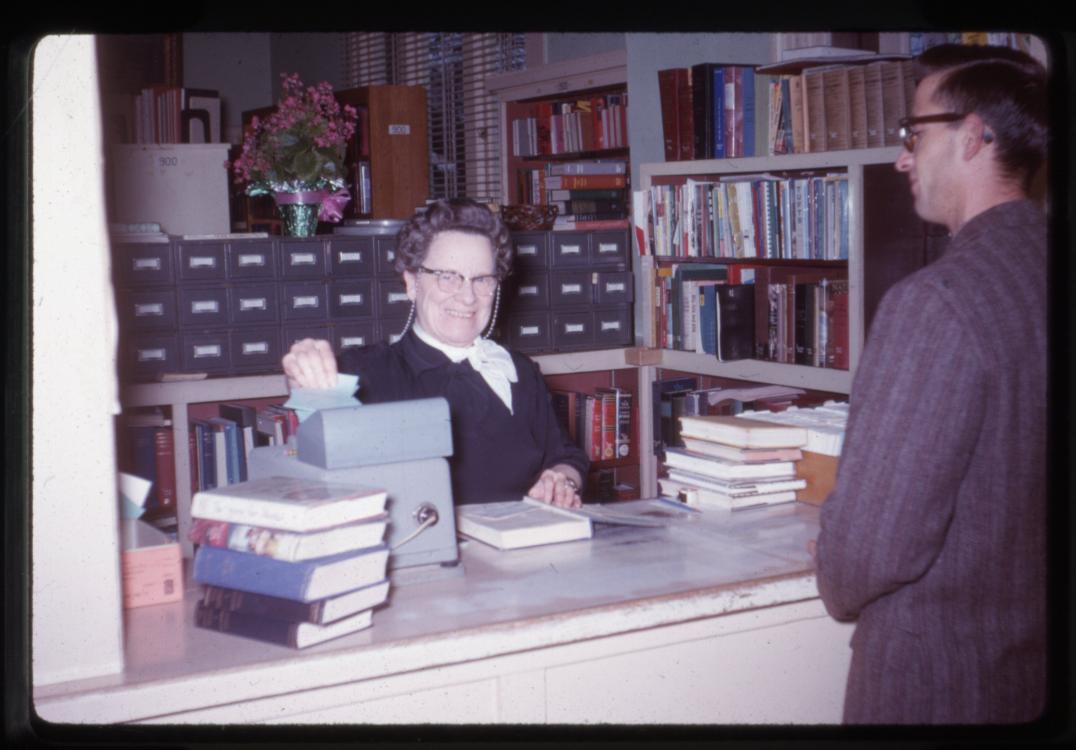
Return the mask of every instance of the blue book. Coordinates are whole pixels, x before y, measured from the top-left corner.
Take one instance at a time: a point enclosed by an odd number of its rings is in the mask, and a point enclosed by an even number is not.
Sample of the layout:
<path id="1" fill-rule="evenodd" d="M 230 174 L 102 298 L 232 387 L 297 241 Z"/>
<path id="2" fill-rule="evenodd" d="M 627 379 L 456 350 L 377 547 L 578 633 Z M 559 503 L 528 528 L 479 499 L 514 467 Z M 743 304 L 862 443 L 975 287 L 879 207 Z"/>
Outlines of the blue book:
<path id="1" fill-rule="evenodd" d="M 716 287 L 713 283 L 700 286 L 700 306 L 699 311 L 701 340 L 704 354 L 716 354 L 717 348 L 717 321 L 716 317 L 717 297 Z"/>
<path id="2" fill-rule="evenodd" d="M 224 431 L 226 451 L 228 482 L 230 484 L 246 481 L 246 469 L 245 452 L 242 437 L 237 424 L 232 420 L 222 417 L 212 417 L 209 421 L 220 429 Z"/>
<path id="3" fill-rule="evenodd" d="M 200 583 L 304 602 L 322 599 L 376 583 L 386 577 L 389 548 L 383 543 L 376 546 L 305 561 L 289 562 L 251 553 L 203 545 L 198 547 L 193 561 L 193 579 Z"/>
<path id="4" fill-rule="evenodd" d="M 214 441 L 214 428 L 207 420 L 196 419 L 192 421 L 196 436 L 196 455 L 199 474 L 199 489 L 211 489 L 218 486 L 218 481 L 216 469 L 216 451 Z M 221 477 L 219 481 L 224 482 L 225 478 Z"/>

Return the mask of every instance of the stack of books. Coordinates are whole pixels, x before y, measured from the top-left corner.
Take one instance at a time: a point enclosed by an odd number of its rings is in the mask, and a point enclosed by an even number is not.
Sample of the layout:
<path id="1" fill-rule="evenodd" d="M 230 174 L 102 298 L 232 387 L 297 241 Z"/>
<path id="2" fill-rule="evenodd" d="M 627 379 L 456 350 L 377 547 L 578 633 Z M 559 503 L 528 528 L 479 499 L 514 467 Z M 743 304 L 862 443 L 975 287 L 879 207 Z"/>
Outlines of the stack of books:
<path id="1" fill-rule="evenodd" d="M 364 629 L 372 624 L 372 609 L 387 599 L 390 584 L 386 576 L 389 549 L 383 540 L 387 524 L 386 491 L 304 478 L 268 477 L 196 493 L 190 506 L 193 523 L 189 538 L 197 545 L 193 565 L 193 577 L 204 589 L 195 610 L 196 626 L 297 648 L 301 648 Z"/>
<path id="2" fill-rule="evenodd" d="M 666 478 L 659 479 L 662 495 L 679 498 L 691 505 L 713 508 L 733 509 L 795 501 L 797 490 L 806 487 L 806 480 L 796 477 L 796 462 L 802 458 L 802 448 L 807 440 L 806 430 L 802 427 L 727 415 L 682 416 L 680 435 L 684 448 L 665 448 Z"/>

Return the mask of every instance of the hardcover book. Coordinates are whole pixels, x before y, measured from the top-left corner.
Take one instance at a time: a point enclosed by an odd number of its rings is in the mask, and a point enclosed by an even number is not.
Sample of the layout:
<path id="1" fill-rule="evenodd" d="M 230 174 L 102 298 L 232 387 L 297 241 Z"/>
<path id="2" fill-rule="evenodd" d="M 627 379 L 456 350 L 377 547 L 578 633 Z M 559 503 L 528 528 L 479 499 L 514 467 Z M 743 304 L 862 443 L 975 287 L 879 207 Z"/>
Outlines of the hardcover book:
<path id="1" fill-rule="evenodd" d="M 191 515 L 198 518 L 262 526 L 288 531 L 303 532 L 327 528 L 369 517 L 384 512 L 387 498 L 385 491 L 367 487 L 336 484 L 310 478 L 284 477 L 265 477 L 246 482 L 198 492 L 192 500 Z"/>
<path id="2" fill-rule="evenodd" d="M 461 505 L 456 508 L 456 520 L 459 533 L 503 550 L 585 539 L 593 536 L 590 519 L 540 501 L 525 497 L 521 500 Z"/>
<path id="3" fill-rule="evenodd" d="M 796 500 L 796 491 L 786 490 L 772 493 L 740 496 L 732 496 L 713 490 L 666 478 L 660 478 L 659 483 L 662 495 L 673 498 L 681 498 L 690 507 L 734 510 L 789 502 Z"/>
<path id="4" fill-rule="evenodd" d="M 752 358 L 755 350 L 755 288 L 753 284 L 728 284 L 716 286 L 716 353 L 719 361 L 726 361 Z"/>
<path id="5" fill-rule="evenodd" d="M 381 513 L 356 523 L 350 523 L 325 529 L 301 533 L 287 531 L 266 527 L 197 518 L 193 518 L 189 536 L 190 542 L 267 556 L 278 560 L 297 561 L 318 558 L 378 545 L 383 539 L 388 517 L 388 513 Z"/>
<path id="6" fill-rule="evenodd" d="M 681 432 L 683 436 L 693 437 L 745 448 L 802 447 L 808 441 L 805 428 L 736 416 L 713 415 L 711 416 L 689 416 L 681 418 Z"/>
<path id="7" fill-rule="evenodd" d="M 694 453 L 685 449 L 675 448 L 666 448 L 665 462 L 668 467 L 679 469 L 709 477 L 726 481 L 766 479 L 776 477 L 790 477 L 794 475 L 795 466 L 793 461 L 771 461 L 748 463 L 727 460 L 717 457 Z"/>
<path id="8" fill-rule="evenodd" d="M 313 560 L 290 562 L 218 547 L 200 546 L 194 555 L 193 578 L 200 583 L 306 602 L 322 599 L 375 583 L 385 578 L 389 551 L 385 544 Z"/>
<path id="9" fill-rule="evenodd" d="M 741 497 L 755 495 L 764 495 L 806 488 L 806 481 L 796 476 L 788 476 L 768 478 L 727 481 L 685 470 L 670 467 L 667 472 L 669 479 L 694 487 L 707 489 L 733 497 Z"/>
<path id="10" fill-rule="evenodd" d="M 232 634 L 257 640 L 275 643 L 296 649 L 300 649 L 362 630 L 370 626 L 372 622 L 372 612 L 367 610 L 325 625 L 309 623 L 297 623 L 206 606 L 203 602 L 197 602 L 195 614 L 196 627 Z"/>
<path id="11" fill-rule="evenodd" d="M 301 602 L 284 598 L 204 584 L 202 602 L 205 606 L 255 616 L 297 623 L 302 622 L 324 625 L 375 607 L 387 600 L 390 582 L 386 579 L 373 584 L 337 595 L 310 602 Z"/>
<path id="12" fill-rule="evenodd" d="M 751 463 L 763 461 L 781 460 L 786 461 L 794 461 L 802 459 L 802 450 L 798 448 L 781 447 L 777 448 L 744 448 L 692 437 L 682 437 L 685 449 L 700 454 L 712 456 L 732 461 Z"/>

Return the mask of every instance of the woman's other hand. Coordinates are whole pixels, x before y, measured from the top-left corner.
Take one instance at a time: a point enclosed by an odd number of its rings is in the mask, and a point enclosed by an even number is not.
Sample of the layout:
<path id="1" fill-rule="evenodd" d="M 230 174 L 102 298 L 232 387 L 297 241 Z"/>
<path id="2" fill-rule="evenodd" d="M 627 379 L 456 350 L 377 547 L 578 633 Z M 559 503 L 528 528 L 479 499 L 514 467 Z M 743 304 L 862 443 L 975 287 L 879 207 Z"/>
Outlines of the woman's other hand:
<path id="1" fill-rule="evenodd" d="M 570 466 L 558 465 L 544 470 L 527 494 L 530 497 L 556 506 L 569 508 L 580 507 L 581 501 L 578 490 L 580 479 L 576 470 Z"/>
<path id="2" fill-rule="evenodd" d="M 301 388 L 324 389 L 335 387 L 337 379 L 337 364 L 331 345 L 328 341 L 306 338 L 294 343 L 289 351 L 282 359 L 282 366 L 290 388 Z"/>

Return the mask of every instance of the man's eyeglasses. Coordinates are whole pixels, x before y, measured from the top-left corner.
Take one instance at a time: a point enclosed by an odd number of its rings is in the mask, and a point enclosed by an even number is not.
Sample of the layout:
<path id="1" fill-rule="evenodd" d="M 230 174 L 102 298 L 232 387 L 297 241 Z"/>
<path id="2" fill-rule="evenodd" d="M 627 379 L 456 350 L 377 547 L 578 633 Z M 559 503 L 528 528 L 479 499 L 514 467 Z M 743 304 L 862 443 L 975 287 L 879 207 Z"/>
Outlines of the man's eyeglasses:
<path id="1" fill-rule="evenodd" d="M 418 271 L 434 275 L 439 289 L 446 294 L 453 294 L 458 292 L 466 281 L 470 282 L 474 293 L 478 296 L 489 297 L 493 295 L 501 279 L 496 274 L 480 275 L 468 279 L 457 272 L 449 270 L 430 269 L 420 265 Z"/>
<path id="2" fill-rule="evenodd" d="M 905 149 L 909 152 L 914 153 L 915 148 L 920 131 L 913 130 L 911 126 L 922 124 L 959 121 L 965 118 L 967 114 L 951 113 L 940 113 L 915 117 L 909 117 L 901 118 L 898 123 L 899 127 L 898 134 L 902 141 Z"/>

